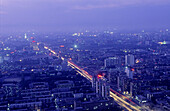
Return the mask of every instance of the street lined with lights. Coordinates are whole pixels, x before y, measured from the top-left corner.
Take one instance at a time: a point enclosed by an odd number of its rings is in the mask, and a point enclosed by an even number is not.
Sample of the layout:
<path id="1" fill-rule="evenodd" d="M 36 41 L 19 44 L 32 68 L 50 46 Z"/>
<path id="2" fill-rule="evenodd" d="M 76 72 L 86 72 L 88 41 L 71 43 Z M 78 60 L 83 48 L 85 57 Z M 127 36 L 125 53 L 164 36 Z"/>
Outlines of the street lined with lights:
<path id="1" fill-rule="evenodd" d="M 110 97 L 114 98 L 115 102 L 129 111 L 134 111 L 132 110 L 139 111 L 140 111 L 141 107 L 137 106 L 135 103 L 130 100 L 125 96 L 124 96 L 110 88 Z M 87 79 L 91 82 L 92 82 L 92 76 L 87 72 L 75 64 L 70 60 L 67 60 L 69 66 L 76 70 L 79 74 Z M 56 52 L 45 46 L 43 47 L 48 50 L 55 55 L 57 54 Z M 65 60 L 65 58 L 63 57 L 59 57 L 63 60 Z M 76 48 L 77 48 L 77 45 L 73 46 Z M 127 100 L 130 102 L 129 104 L 126 100 Z M 130 103 L 133 103 L 133 105 L 131 104 Z M 101 74 L 100 76 L 102 76 Z M 122 97 L 119 97 L 120 96 Z"/>

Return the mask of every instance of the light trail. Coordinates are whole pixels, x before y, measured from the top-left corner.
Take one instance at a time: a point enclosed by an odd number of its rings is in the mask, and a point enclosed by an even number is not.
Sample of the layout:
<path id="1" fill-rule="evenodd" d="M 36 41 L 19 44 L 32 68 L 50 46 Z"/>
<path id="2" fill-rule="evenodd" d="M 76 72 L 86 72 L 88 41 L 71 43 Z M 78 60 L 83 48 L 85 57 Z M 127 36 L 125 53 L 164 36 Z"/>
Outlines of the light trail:
<path id="1" fill-rule="evenodd" d="M 121 106 L 125 108 L 129 111 L 134 111 L 132 110 L 140 111 L 141 107 L 138 106 L 132 101 L 128 98 L 126 96 L 122 95 L 119 93 L 110 88 L 110 97 L 114 98 L 115 101 Z M 87 79 L 91 81 L 89 82 L 92 82 L 92 77 L 89 73 L 78 66 L 71 61 L 69 60 L 67 60 L 69 66 L 76 70 L 78 73 Z M 44 48 L 48 50 L 52 53 L 56 55 L 57 53 L 49 48 L 45 46 Z M 137 106 L 135 106 L 134 106 L 127 102 L 123 99 L 120 97 L 126 98 L 125 99 L 129 101 L 135 105 Z M 63 57 L 60 58 L 63 60 L 65 60 L 65 58 Z M 118 96 L 116 94 L 120 95 L 121 96 L 121 97 Z"/>
<path id="2" fill-rule="evenodd" d="M 131 107 L 133 109 L 137 111 L 141 111 L 139 109 L 132 105 L 127 102 L 121 98 L 117 96 L 117 95 L 112 92 L 113 89 L 110 89 L 110 94 L 112 97 L 117 99 L 126 105 Z"/>
<path id="3" fill-rule="evenodd" d="M 86 74 L 85 72 L 80 69 L 81 68 L 76 67 L 78 70 L 75 71 L 79 72 L 80 76 L 81 75 L 92 82 L 92 77 L 91 76 Z M 74 69 L 75 69 L 74 64 L 69 63 L 69 67 L 70 66 Z M 81 71 L 82 71 L 82 72 L 81 73 Z"/>
<path id="4" fill-rule="evenodd" d="M 114 98 L 114 99 L 118 105 L 119 103 L 119 105 L 124 107 L 129 111 L 133 111 L 125 105 L 123 104 L 116 98 L 112 95 L 110 93 L 110 97 Z"/>
<path id="5" fill-rule="evenodd" d="M 126 99 L 135 105 L 137 104 L 135 103 L 125 96 L 117 92 L 112 89 L 111 88 L 112 93 L 113 91 L 114 93 L 119 95 Z"/>

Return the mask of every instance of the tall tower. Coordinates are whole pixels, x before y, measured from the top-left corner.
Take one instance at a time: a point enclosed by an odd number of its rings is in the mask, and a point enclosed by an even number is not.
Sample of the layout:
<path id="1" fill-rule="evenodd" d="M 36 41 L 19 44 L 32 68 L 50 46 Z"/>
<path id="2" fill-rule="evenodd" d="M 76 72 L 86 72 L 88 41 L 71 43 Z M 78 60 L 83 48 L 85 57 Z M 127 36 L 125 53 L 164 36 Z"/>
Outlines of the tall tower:
<path id="1" fill-rule="evenodd" d="M 125 65 L 128 66 L 133 66 L 135 64 L 134 59 L 134 55 L 130 54 L 129 54 L 125 56 Z"/>
<path id="2" fill-rule="evenodd" d="M 129 54 L 125 56 L 125 62 L 126 68 L 125 66 L 125 71 L 127 75 L 127 77 L 133 79 L 133 71 L 131 69 L 134 65 L 135 64 L 134 59 L 134 55 L 130 54 Z"/>
<path id="3" fill-rule="evenodd" d="M 118 91 L 120 88 L 120 78 L 121 77 L 117 76 L 117 85 Z"/>
<path id="4" fill-rule="evenodd" d="M 133 79 L 133 72 L 131 68 L 126 66 L 125 69 L 125 70 L 127 77 Z M 133 68 L 133 70 L 134 70 L 134 69 Z"/>
<path id="5" fill-rule="evenodd" d="M 110 86 L 107 79 L 106 80 L 105 75 L 99 74 L 96 75 L 98 76 L 94 76 L 93 79 L 93 87 L 95 88 L 95 92 L 101 96 L 105 98 L 106 98 L 110 96 Z"/>
<path id="6" fill-rule="evenodd" d="M 125 90 L 125 79 L 123 78 L 121 78 L 122 84 L 122 92 L 126 91 Z"/>
<path id="7" fill-rule="evenodd" d="M 69 70 L 68 67 L 68 60 L 66 59 L 64 59 L 62 63 L 62 70 L 64 71 L 68 71 Z"/>
<path id="8" fill-rule="evenodd" d="M 133 82 L 130 82 L 130 94 L 132 97 L 133 91 Z"/>

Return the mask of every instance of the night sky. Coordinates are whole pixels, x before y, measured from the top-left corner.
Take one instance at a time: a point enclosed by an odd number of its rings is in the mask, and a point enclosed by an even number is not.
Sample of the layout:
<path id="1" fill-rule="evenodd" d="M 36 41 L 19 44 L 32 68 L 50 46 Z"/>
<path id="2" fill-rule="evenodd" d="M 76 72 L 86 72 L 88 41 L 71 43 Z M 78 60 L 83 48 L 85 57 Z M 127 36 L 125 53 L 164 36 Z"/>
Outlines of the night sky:
<path id="1" fill-rule="evenodd" d="M 170 27 L 170 0 L 0 0 L 0 32 L 21 31 L 25 31 L 33 29 L 39 31 L 60 31 L 64 32 L 69 31 L 79 31 L 87 29 L 97 29 L 95 30 L 113 29 L 114 28 L 122 30 L 133 30 L 150 29 L 148 30 L 157 29 L 161 29 L 161 28 L 165 29 Z"/>

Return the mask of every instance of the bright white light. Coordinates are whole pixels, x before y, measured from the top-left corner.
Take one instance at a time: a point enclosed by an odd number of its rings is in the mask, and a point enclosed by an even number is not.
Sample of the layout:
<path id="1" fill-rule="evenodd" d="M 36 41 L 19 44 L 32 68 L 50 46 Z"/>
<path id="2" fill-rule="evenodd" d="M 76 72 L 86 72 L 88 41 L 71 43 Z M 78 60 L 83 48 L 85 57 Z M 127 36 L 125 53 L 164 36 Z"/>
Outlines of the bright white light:
<path id="1" fill-rule="evenodd" d="M 77 45 L 74 45 L 74 48 L 77 48 Z"/>

